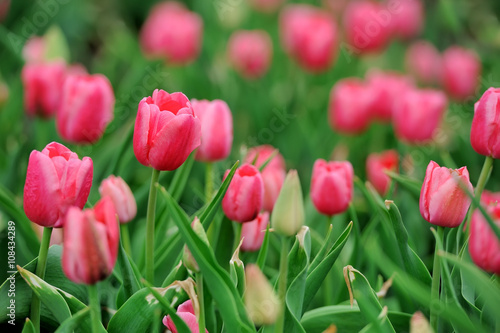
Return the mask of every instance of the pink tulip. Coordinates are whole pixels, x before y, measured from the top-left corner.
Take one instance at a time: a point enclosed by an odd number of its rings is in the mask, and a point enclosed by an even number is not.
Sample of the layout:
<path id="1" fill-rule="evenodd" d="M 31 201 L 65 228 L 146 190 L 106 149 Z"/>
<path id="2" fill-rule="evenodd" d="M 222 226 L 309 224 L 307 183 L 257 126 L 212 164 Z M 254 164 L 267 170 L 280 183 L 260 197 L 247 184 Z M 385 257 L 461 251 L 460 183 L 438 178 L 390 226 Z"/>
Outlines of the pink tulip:
<path id="1" fill-rule="evenodd" d="M 382 121 L 391 121 L 393 110 L 397 99 L 405 92 L 414 87 L 412 82 L 408 77 L 395 73 L 386 73 L 377 71 L 373 71 L 368 74 L 367 82 L 368 88 L 373 97 L 371 107 L 370 105 L 371 114 L 376 118 Z"/>
<path id="2" fill-rule="evenodd" d="M 103 180 L 99 188 L 99 192 L 102 197 L 106 196 L 110 197 L 113 202 L 120 223 L 126 223 L 131 221 L 135 217 L 137 212 L 137 208 L 136 201 L 130 188 L 127 184 L 122 178 L 112 175 L 107 178 Z"/>
<path id="3" fill-rule="evenodd" d="M 109 81 L 104 75 L 98 74 L 93 75 L 83 74 L 69 74 L 63 86 L 61 101 L 58 110 L 56 119 L 57 131 L 62 138 L 70 142 L 83 144 L 94 143 L 101 138 L 107 126 L 113 117 L 115 99 L 112 87 Z"/>
<path id="4" fill-rule="evenodd" d="M 373 153 L 369 155 L 366 164 L 367 179 L 374 187 L 380 195 L 384 196 L 387 192 L 390 186 L 391 178 L 384 172 L 387 171 L 397 172 L 398 168 L 399 158 L 397 151 L 393 150 L 388 150 L 379 154 Z"/>
<path id="5" fill-rule="evenodd" d="M 242 226 L 241 237 L 243 240 L 241 247 L 241 251 L 255 251 L 259 250 L 263 242 L 265 234 L 266 229 L 269 222 L 269 212 L 263 212 L 258 215 L 257 218 L 252 221 L 244 223 Z"/>
<path id="6" fill-rule="evenodd" d="M 263 206 L 263 201 L 264 187 L 262 177 L 259 171 L 255 166 L 248 164 L 244 164 L 237 169 L 222 201 L 222 207 L 225 214 L 231 220 L 241 223 L 252 221 L 256 218 Z"/>
<path id="7" fill-rule="evenodd" d="M 347 161 L 339 162 L 328 162 L 322 159 L 318 159 L 314 163 L 311 182 L 311 200 L 318 211 L 323 214 L 330 216 L 344 212 L 348 207 L 352 199 L 353 193 L 353 180 L 354 172 L 351 163 Z"/>
<path id="8" fill-rule="evenodd" d="M 191 62 L 197 58 L 200 52 L 202 43 L 203 25 L 201 17 L 197 14 L 186 9 L 184 5 L 178 2 L 172 1 L 157 3 L 151 10 L 142 28 L 140 35 L 140 43 L 143 51 L 147 56 L 155 58 L 165 59 L 169 62 L 176 64 L 185 64 Z"/>
<path id="9" fill-rule="evenodd" d="M 399 5 L 392 17 L 392 28 L 394 33 L 401 38 L 406 39 L 412 38 L 417 35 L 422 29 L 424 17 L 424 10 L 422 2 L 419 0 L 401 0 Z M 392 0 L 388 0 L 387 5 L 388 7 Z"/>
<path id="10" fill-rule="evenodd" d="M 226 102 L 219 100 L 207 101 L 209 100 L 191 100 L 192 107 L 196 115 L 199 119 L 201 123 L 201 143 L 195 155 L 195 159 L 200 161 L 213 162 L 222 160 L 228 157 L 231 151 L 233 139 L 233 123 L 232 114 Z"/>
<path id="11" fill-rule="evenodd" d="M 464 49 L 457 46 L 454 46 L 447 49 L 443 54 L 443 86 L 450 96 L 457 100 L 465 100 L 475 96 L 476 88 L 478 87 L 481 71 L 481 63 L 476 53 L 470 50 Z"/>
<path id="12" fill-rule="evenodd" d="M 286 176 L 286 170 L 284 158 L 281 154 L 277 153 L 269 162 L 261 172 L 264 184 L 264 199 L 263 208 L 265 211 L 272 212 L 273 208 Z M 265 162 L 276 150 L 275 148 L 269 145 L 264 145 L 256 147 L 250 149 L 244 161 L 251 164 L 258 155 L 255 165 L 259 169 Z"/>
<path id="13" fill-rule="evenodd" d="M 46 43 L 44 37 L 31 37 L 25 44 L 23 47 L 22 54 L 24 60 L 28 63 L 38 62 L 43 62 L 44 60 L 46 49 Z"/>
<path id="14" fill-rule="evenodd" d="M 117 258 L 119 241 L 119 229 L 113 202 L 109 197 L 104 197 L 91 209 L 86 209 L 82 211 L 79 207 L 70 207 L 65 218 L 62 263 L 63 270 L 66 276 L 75 283 L 83 283 L 89 285 L 94 284 L 104 279 L 111 274 Z"/>
<path id="15" fill-rule="evenodd" d="M 337 52 L 338 36 L 337 28 L 335 22 L 329 13 L 313 6 L 305 5 L 288 5 L 282 12 L 280 16 L 280 33 L 283 46 L 286 52 L 293 58 L 305 69 L 312 72 L 321 72 L 326 70 L 331 67 Z"/>
<path id="16" fill-rule="evenodd" d="M 420 82 L 427 85 L 432 84 L 440 83 L 442 79 L 442 61 L 441 56 L 433 44 L 424 40 L 421 40 L 413 43 L 406 51 L 405 60 L 406 66 L 411 75 L 417 79 Z"/>
<path id="17" fill-rule="evenodd" d="M 134 131 L 133 145 L 135 155 L 139 162 L 146 166 L 150 166 L 158 170 L 174 170 L 184 163 L 190 153 L 200 145 L 201 126 L 200 121 L 195 115 L 194 111 L 187 97 L 183 94 L 179 92 L 170 94 L 162 90 L 155 89 L 152 97 L 146 97 L 142 99 L 139 105 Z"/>
<path id="18" fill-rule="evenodd" d="M 244 77 L 250 79 L 262 78 L 268 70 L 272 59 L 272 43 L 268 33 L 263 30 L 246 31 L 241 30 L 233 33 L 230 38 L 228 44 L 228 58 L 237 72 Z"/>
<path id="19" fill-rule="evenodd" d="M 24 88 L 24 103 L 26 112 L 32 116 L 37 114 L 47 118 L 53 116 L 56 112 L 61 102 L 62 89 L 66 75 L 65 71 L 66 65 L 64 61 L 60 60 L 56 60 L 51 62 L 29 62 L 25 64 L 22 70 L 21 76 Z"/>
<path id="20" fill-rule="evenodd" d="M 329 112 L 329 121 L 332 128 L 337 131 L 349 134 L 357 134 L 366 130 L 370 123 L 371 119 L 370 108 L 372 105 L 374 96 L 365 84 L 357 78 L 347 78 L 338 81 L 333 87 L 330 93 Z"/>
<path id="21" fill-rule="evenodd" d="M 470 137 L 471 144 L 475 151 L 481 155 L 490 156 L 494 158 L 500 158 L 500 143 L 499 128 L 500 106 L 500 88 L 489 88 L 481 97 L 475 105 Z"/>
<path id="22" fill-rule="evenodd" d="M 343 21 L 347 42 L 350 46 L 355 48 L 359 52 L 363 53 L 380 51 L 386 47 L 392 34 L 392 28 L 391 21 L 394 15 L 381 4 L 370 0 L 359 0 L 350 2 L 345 11 Z"/>
<path id="23" fill-rule="evenodd" d="M 487 206 L 493 204 L 499 203 L 500 201 L 500 192 L 491 192 L 487 190 L 483 190 L 481 197 L 481 203 L 482 203 Z"/>
<path id="24" fill-rule="evenodd" d="M 249 0 L 251 7 L 257 11 L 265 13 L 272 13 L 276 11 L 283 3 L 286 0 Z"/>
<path id="25" fill-rule="evenodd" d="M 413 89 L 405 92 L 397 101 L 393 115 L 393 124 L 395 131 L 397 137 L 409 143 L 418 144 L 422 144 L 431 140 L 440 124 L 447 107 L 447 100 L 445 95 L 441 91 L 429 89 L 421 90 Z"/>
<path id="26" fill-rule="evenodd" d="M 30 155 L 24 189 L 24 210 L 28 218 L 33 222 L 45 227 L 63 227 L 65 213 L 71 205 L 82 209 L 85 204 L 91 189 L 93 174 L 93 162 L 88 156 L 80 160 L 77 155 L 61 144 L 52 141 L 41 152 L 34 150 Z"/>
<path id="27" fill-rule="evenodd" d="M 500 241 L 492 230 L 485 218 L 479 210 L 476 210 L 472 216 L 469 243 L 469 252 L 471 257 L 475 264 L 484 270 L 500 276 Z M 500 205 L 497 204 L 487 207 L 487 211 L 493 219 L 496 225 L 500 228 Z"/>
<path id="28" fill-rule="evenodd" d="M 469 179 L 469 173 L 466 167 L 458 169 L 450 169 L 445 167 L 441 167 L 434 161 L 431 160 L 427 168 L 420 196 L 420 211 L 425 220 L 435 225 L 446 227 L 457 227 L 464 219 L 471 202 L 471 200 L 459 184 L 461 182 L 467 187 L 469 192 L 473 192 L 473 187 Z"/>
<path id="29" fill-rule="evenodd" d="M 185 322 L 192 333 L 199 333 L 199 327 L 198 323 L 191 300 L 189 300 L 181 304 L 180 304 L 177 310 L 177 315 Z M 178 332 L 170 316 L 165 316 L 163 319 L 163 323 L 167 328 L 167 329 L 173 333 L 177 333 Z M 208 333 L 208 330 L 205 329 L 205 332 Z"/>

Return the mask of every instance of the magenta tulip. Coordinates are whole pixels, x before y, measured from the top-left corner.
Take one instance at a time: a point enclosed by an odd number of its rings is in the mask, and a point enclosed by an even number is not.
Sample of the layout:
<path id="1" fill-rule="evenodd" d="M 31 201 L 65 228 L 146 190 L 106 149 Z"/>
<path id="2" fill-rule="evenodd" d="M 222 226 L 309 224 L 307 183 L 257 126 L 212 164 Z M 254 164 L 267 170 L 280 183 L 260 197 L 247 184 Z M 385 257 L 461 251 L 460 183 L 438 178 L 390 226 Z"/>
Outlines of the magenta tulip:
<path id="1" fill-rule="evenodd" d="M 136 216 L 137 210 L 137 206 L 136 201 L 130 188 L 127 184 L 122 178 L 112 175 L 107 178 L 103 180 L 99 188 L 99 192 L 102 197 L 106 196 L 110 197 L 113 202 L 120 223 L 125 223 L 129 222 Z"/>
<path id="2" fill-rule="evenodd" d="M 445 89 L 451 97 L 457 100 L 466 100 L 474 97 L 478 86 L 481 72 L 481 63 L 476 53 L 471 50 L 464 49 L 457 46 L 452 46 L 443 53 L 443 85 Z"/>
<path id="3" fill-rule="evenodd" d="M 472 259 L 477 266 L 488 272 L 500 275 L 500 242 L 483 215 L 478 209 L 472 214 L 469 244 L 469 252 Z M 500 228 L 500 205 L 496 204 L 487 207 L 487 211 L 493 219 L 496 225 Z"/>
<path id="4" fill-rule="evenodd" d="M 242 226 L 241 237 L 243 240 L 241 247 L 241 251 L 255 251 L 259 250 L 263 242 L 264 237 L 267 226 L 269 222 L 269 212 L 263 212 L 258 215 L 257 218 L 252 221 L 244 223 Z"/>
<path id="5" fill-rule="evenodd" d="M 441 55 L 434 45 L 429 42 L 424 40 L 416 41 L 406 50 L 405 60 L 406 66 L 411 75 L 420 82 L 427 85 L 441 83 L 443 73 Z"/>
<path id="6" fill-rule="evenodd" d="M 500 134 L 499 130 L 500 106 L 500 88 L 489 88 L 482 96 L 475 105 L 470 137 L 472 147 L 479 154 L 496 158 L 500 158 Z"/>
<path id="7" fill-rule="evenodd" d="M 391 178 L 384 172 L 387 171 L 397 172 L 398 168 L 399 158 L 397 151 L 393 150 L 388 150 L 379 154 L 373 153 L 368 156 L 366 163 L 366 169 L 367 177 L 368 181 L 372 184 L 377 191 L 382 196 L 386 194 L 389 188 L 391 183 Z"/>
<path id="8" fill-rule="evenodd" d="M 249 79 L 255 79 L 264 76 L 268 70 L 272 59 L 272 43 L 268 33 L 262 30 L 245 31 L 241 30 L 233 33 L 229 40 L 227 48 L 228 57 L 235 70 L 242 76 Z"/>
<path id="9" fill-rule="evenodd" d="M 187 300 L 187 301 L 179 305 L 178 309 L 176 314 L 185 322 L 192 333 L 199 333 L 199 326 L 191 300 Z M 173 333 L 178 333 L 177 329 L 173 321 L 170 316 L 165 316 L 163 319 L 163 323 L 167 328 L 167 329 Z M 205 329 L 205 332 L 208 333 L 208 330 Z"/>
<path id="10" fill-rule="evenodd" d="M 424 15 L 424 10 L 422 2 L 419 0 L 400 0 L 398 8 L 393 15 L 392 24 L 393 33 L 397 36 L 404 39 L 408 39 L 413 37 L 417 35 L 421 30 L 423 25 Z M 389 7 L 390 2 L 386 3 Z"/>

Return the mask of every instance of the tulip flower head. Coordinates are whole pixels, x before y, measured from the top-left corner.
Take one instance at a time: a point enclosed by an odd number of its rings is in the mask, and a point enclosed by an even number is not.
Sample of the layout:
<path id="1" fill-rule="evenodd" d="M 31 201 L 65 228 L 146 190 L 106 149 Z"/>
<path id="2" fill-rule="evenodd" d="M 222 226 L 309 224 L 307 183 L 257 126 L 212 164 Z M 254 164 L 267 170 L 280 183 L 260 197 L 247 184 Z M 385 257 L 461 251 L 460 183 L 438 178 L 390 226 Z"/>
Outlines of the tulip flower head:
<path id="1" fill-rule="evenodd" d="M 405 60 L 406 66 L 409 72 L 414 77 L 420 82 L 424 84 L 436 84 L 441 82 L 442 78 L 442 60 L 439 52 L 434 45 L 426 41 L 422 40 L 413 43 L 406 51 Z"/>
<path id="2" fill-rule="evenodd" d="M 176 314 L 185 322 L 192 333 L 199 333 L 199 326 L 191 300 L 189 300 L 179 305 Z M 178 332 L 173 321 L 170 316 L 165 316 L 163 319 L 163 323 L 167 328 L 169 330 L 173 333 L 177 333 Z M 205 329 L 205 332 L 208 333 L 208 330 Z"/>
<path id="3" fill-rule="evenodd" d="M 413 37 L 417 35 L 421 30 L 423 25 L 424 15 L 424 10 L 422 2 L 419 0 L 401 0 L 399 5 L 393 16 L 392 25 L 393 33 L 399 37 L 403 39 L 408 39 Z"/>
<path id="4" fill-rule="evenodd" d="M 500 88 L 489 88 L 482 96 L 475 105 L 470 138 L 473 149 L 479 154 L 496 158 L 500 158 L 500 137 L 499 132 L 500 120 Z"/>
<path id="5" fill-rule="evenodd" d="M 469 252 L 474 263 L 485 271 L 500 275 L 500 242 L 483 215 L 478 209 L 472 214 L 471 224 L 469 246 Z M 496 225 L 500 228 L 500 205 L 496 204 L 493 204 L 487 207 L 487 211 L 493 219 Z"/>
<path id="6" fill-rule="evenodd" d="M 368 180 L 374 187 L 377 191 L 382 196 L 386 194 L 390 186 L 391 180 L 389 176 L 385 172 L 386 170 L 389 171 L 397 172 L 398 168 L 399 158 L 397 151 L 393 150 L 389 150 L 379 154 L 373 153 L 368 156 L 366 163 L 366 171 Z"/>
<path id="7" fill-rule="evenodd" d="M 443 53 L 443 86 L 452 98 L 460 101 L 469 99 L 475 95 L 475 92 L 478 85 L 481 72 L 481 63 L 476 53 L 470 50 L 465 49 L 456 46 L 452 46 Z"/>
<path id="8" fill-rule="evenodd" d="M 112 175 L 102 181 L 101 185 L 99 188 L 99 192 L 102 197 L 109 196 L 113 202 L 119 219 L 120 223 L 125 223 L 129 222 L 136 216 L 137 210 L 137 206 L 136 201 L 130 188 L 127 184 L 122 178 Z"/>
<path id="9" fill-rule="evenodd" d="M 233 33 L 230 38 L 228 44 L 228 57 L 234 68 L 239 74 L 248 79 L 256 79 L 262 77 L 268 71 L 272 58 L 272 44 L 271 39 L 266 31 L 262 30 L 246 31 L 241 30 Z"/>
<path id="10" fill-rule="evenodd" d="M 277 233 L 286 236 L 293 236 L 300 230 L 304 223 L 305 218 L 303 196 L 297 170 L 290 170 L 287 175 L 275 204 L 271 218 L 271 226 Z"/>
<path id="11" fill-rule="evenodd" d="M 255 251 L 259 250 L 263 242 L 264 237 L 265 233 L 269 220 L 269 212 L 263 212 L 258 215 L 256 219 L 252 221 L 244 223 L 242 226 L 241 237 L 243 240 L 241 247 L 241 251 Z"/>
<path id="12" fill-rule="evenodd" d="M 245 305 L 247 312 L 252 320 L 257 325 L 271 325 L 277 320 L 280 310 L 280 302 L 271 285 L 265 276 L 256 264 L 249 264 L 245 270 L 246 291 L 245 294 Z"/>

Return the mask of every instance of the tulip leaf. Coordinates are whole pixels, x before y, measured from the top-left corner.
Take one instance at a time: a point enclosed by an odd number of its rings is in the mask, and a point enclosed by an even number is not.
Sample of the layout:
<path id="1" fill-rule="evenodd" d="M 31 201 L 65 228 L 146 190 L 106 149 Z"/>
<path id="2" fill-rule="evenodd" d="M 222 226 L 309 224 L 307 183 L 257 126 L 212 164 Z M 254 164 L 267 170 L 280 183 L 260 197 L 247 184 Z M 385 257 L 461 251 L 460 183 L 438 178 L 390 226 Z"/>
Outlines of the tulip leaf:
<path id="1" fill-rule="evenodd" d="M 189 157 L 186 160 L 176 171 L 168 189 L 169 193 L 177 200 L 179 200 L 183 192 L 189 178 L 192 167 L 194 163 L 194 154 L 196 153 L 191 153 Z"/>
<path id="2" fill-rule="evenodd" d="M 264 267 L 266 262 L 268 250 L 269 250 L 269 240 L 270 234 L 269 227 L 270 229 L 269 223 L 266 228 L 265 236 L 264 237 L 256 262 L 260 269 L 263 270 Z"/>
<path id="3" fill-rule="evenodd" d="M 26 318 L 25 324 L 24 324 L 23 328 L 22 333 L 36 333 L 35 327 L 34 326 L 32 322 L 29 318 Z"/>
<path id="4" fill-rule="evenodd" d="M 324 280 L 340 254 L 348 238 L 353 226 L 352 221 L 337 239 L 333 245 L 329 248 L 328 252 L 324 251 L 322 254 L 323 258 L 319 258 L 320 252 L 313 261 L 313 266 L 317 260 L 318 262 L 315 267 L 309 269 L 307 275 L 306 282 L 303 305 L 303 311 L 307 308 Z M 330 234 L 326 242 L 328 242 L 332 234 Z"/>
<path id="5" fill-rule="evenodd" d="M 139 282 L 140 276 L 141 275 L 137 276 L 136 273 L 132 267 L 131 260 L 123 248 L 121 238 L 119 244 L 118 260 L 118 264 L 120 268 L 122 279 L 122 285 L 125 299 L 129 298 L 136 292 L 142 288 L 142 286 Z"/>
<path id="6" fill-rule="evenodd" d="M 399 174 L 385 169 L 385 173 L 392 179 L 398 183 L 404 188 L 408 190 L 418 201 L 419 199 L 422 186 L 422 182 L 404 175 Z"/>
<path id="7" fill-rule="evenodd" d="M 71 333 L 78 330 L 78 328 L 81 328 L 84 320 L 90 320 L 90 308 L 86 307 L 85 307 L 70 318 L 66 319 L 57 329 L 54 333 Z M 105 332 L 104 327 L 103 330 Z"/>

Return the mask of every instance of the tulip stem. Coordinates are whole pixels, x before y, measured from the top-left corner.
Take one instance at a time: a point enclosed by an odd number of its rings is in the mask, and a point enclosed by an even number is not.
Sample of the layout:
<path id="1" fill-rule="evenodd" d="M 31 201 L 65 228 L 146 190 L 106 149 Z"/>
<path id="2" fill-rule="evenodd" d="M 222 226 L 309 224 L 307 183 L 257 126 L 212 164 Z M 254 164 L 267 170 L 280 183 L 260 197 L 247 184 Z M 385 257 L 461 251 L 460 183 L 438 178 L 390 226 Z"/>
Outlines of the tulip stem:
<path id="1" fill-rule="evenodd" d="M 333 283 L 331 275 L 331 271 L 329 271 L 325 278 L 324 283 L 325 283 L 324 288 L 325 286 L 324 293 L 325 301 L 325 305 L 332 305 L 333 303 Z M 325 241 L 326 243 L 330 230 L 330 225 L 332 225 L 333 217 L 332 215 L 328 215 L 327 218 L 327 227 L 325 231 Z"/>
<path id="2" fill-rule="evenodd" d="M 42 239 L 40 246 L 38 259 L 35 273 L 39 277 L 44 280 L 48 252 L 52 231 L 52 227 L 44 227 Z M 36 332 L 40 332 L 40 322 L 41 308 L 40 299 L 33 293 L 32 295 L 31 312 L 30 316 L 36 331 Z"/>
<path id="3" fill-rule="evenodd" d="M 154 248 L 155 216 L 157 189 L 155 185 L 158 181 L 160 173 L 160 170 L 153 169 L 150 188 L 147 211 L 146 242 L 146 280 L 152 284 L 154 284 Z"/>
<path id="4" fill-rule="evenodd" d="M 197 274 L 196 272 L 196 277 L 197 293 L 199 305 L 199 317 L 198 319 L 199 333 L 205 333 L 205 317 L 204 300 L 203 281 L 203 277 L 202 273 L 198 272 Z"/>
<path id="5" fill-rule="evenodd" d="M 95 333 L 100 332 L 101 320 L 101 315 L 99 298 L 98 294 L 97 285 L 95 284 L 93 285 L 88 285 L 89 303 L 91 318 L 91 323 L 92 333 Z"/>
<path id="6" fill-rule="evenodd" d="M 206 165 L 205 184 L 205 198 L 207 203 L 211 200 L 213 192 L 213 163 L 207 161 Z"/>
<path id="7" fill-rule="evenodd" d="M 233 249 L 233 253 L 234 253 L 239 245 L 241 239 L 242 229 L 242 223 L 234 222 L 233 221 L 234 229 L 234 238 Z"/>
<path id="8" fill-rule="evenodd" d="M 438 242 L 436 242 L 434 257 L 433 269 L 431 289 L 430 319 L 430 324 L 434 331 L 434 332 L 438 332 L 437 328 L 438 324 L 438 318 L 435 308 L 439 302 L 440 296 L 439 290 L 440 288 L 440 283 L 441 263 L 440 259 L 437 253 L 439 249 L 438 246 Z M 440 226 L 437 226 L 438 239 L 442 242 L 444 234 L 444 227 Z"/>
<path id="9" fill-rule="evenodd" d="M 130 256 L 132 255 L 131 252 L 131 246 L 129 232 L 127 224 L 120 224 L 121 236 L 122 241 L 125 252 Z"/>
<path id="10" fill-rule="evenodd" d="M 278 295 L 280 302 L 280 315 L 279 315 L 275 325 L 275 332 L 280 333 L 284 332 L 284 324 L 286 304 L 287 273 L 288 266 L 288 262 L 289 242 L 287 237 L 281 237 L 281 247 L 280 268 L 278 286 Z"/>

